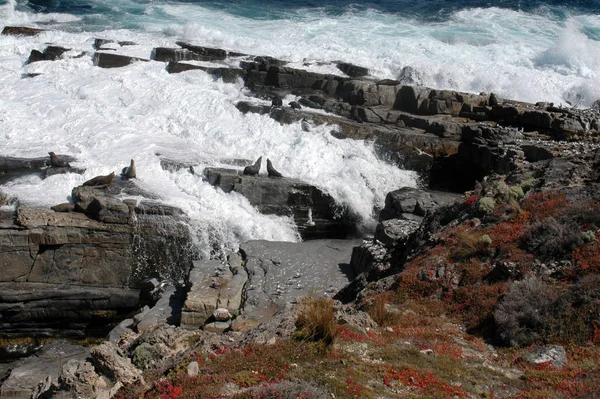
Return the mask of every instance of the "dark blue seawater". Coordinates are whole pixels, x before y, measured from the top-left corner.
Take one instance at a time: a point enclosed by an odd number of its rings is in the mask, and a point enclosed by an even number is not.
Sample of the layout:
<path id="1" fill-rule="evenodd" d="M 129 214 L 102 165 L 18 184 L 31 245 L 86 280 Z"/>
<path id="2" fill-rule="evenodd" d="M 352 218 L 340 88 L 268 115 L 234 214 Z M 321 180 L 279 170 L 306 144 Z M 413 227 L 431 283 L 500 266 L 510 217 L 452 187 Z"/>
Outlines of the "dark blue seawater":
<path id="1" fill-rule="evenodd" d="M 358 12 L 368 10 L 375 10 L 428 21 L 443 21 L 455 12 L 465 9 L 495 7 L 534 13 L 554 14 L 556 17 L 563 18 L 568 15 L 589 14 L 600 14 L 600 0 L 442 0 L 381 0 L 361 1 L 339 0 L 250 0 L 228 1 L 206 0 L 182 0 L 178 1 L 154 0 L 110 1 L 84 0 L 28 0 L 19 2 L 19 6 L 29 8 L 37 12 L 49 13 L 56 12 L 82 15 L 89 14 L 108 13 L 116 11 L 138 15 L 143 14 L 146 7 L 153 5 L 190 3 L 209 8 L 218 9 L 235 15 L 259 19 L 275 19 L 284 18 L 290 13 L 300 12 L 304 10 L 318 10 L 328 15 L 341 15 L 348 12 Z"/>

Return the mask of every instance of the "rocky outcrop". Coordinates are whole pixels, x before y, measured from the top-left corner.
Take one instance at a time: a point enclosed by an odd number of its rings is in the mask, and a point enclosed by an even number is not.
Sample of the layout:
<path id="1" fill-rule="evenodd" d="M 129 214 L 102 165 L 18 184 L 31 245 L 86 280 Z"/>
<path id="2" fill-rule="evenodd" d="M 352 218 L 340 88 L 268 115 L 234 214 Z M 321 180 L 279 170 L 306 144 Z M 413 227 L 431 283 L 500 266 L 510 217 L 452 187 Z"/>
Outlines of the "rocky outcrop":
<path id="1" fill-rule="evenodd" d="M 413 234 L 418 231 L 425 216 L 431 216 L 437 209 L 448 206 L 463 197 L 453 193 L 430 191 L 405 187 L 387 194 L 385 207 L 380 214 L 380 222 L 377 227 L 374 239 L 365 241 L 359 246 L 353 248 L 350 266 L 356 275 L 353 281 L 348 284 L 336 294 L 335 298 L 343 302 L 349 302 L 355 300 L 357 296 L 369 283 L 377 281 L 400 271 L 402 264 L 402 260 L 408 248 L 409 243 L 414 239 Z"/>
<path id="2" fill-rule="evenodd" d="M 115 198 L 116 194 L 152 196 L 136 187 L 135 182 L 116 179 L 109 188 L 77 187 L 73 191 L 76 212 L 60 212 L 19 206 L 14 214 L 0 220 L 0 263 L 2 270 L 0 281 L 4 288 L 0 297 L 0 323 L 4 334 L 22 334 L 33 333 L 46 335 L 58 332 L 70 335 L 81 335 L 92 330 L 103 331 L 111 324 L 119 321 L 139 305 L 139 282 L 149 276 L 161 276 L 183 281 L 187 277 L 193 252 L 187 225 L 180 210 L 149 200 L 124 202 Z"/>

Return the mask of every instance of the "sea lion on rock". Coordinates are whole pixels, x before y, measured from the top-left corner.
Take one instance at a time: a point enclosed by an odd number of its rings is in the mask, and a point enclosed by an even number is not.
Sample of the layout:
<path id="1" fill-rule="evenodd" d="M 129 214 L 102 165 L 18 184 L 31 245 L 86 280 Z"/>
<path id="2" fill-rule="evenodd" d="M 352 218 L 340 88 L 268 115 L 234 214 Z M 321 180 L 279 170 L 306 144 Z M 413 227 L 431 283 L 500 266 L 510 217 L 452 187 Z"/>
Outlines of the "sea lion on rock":
<path id="1" fill-rule="evenodd" d="M 271 159 L 267 159 L 267 169 L 269 177 L 275 177 L 279 178 L 283 177 L 281 173 L 276 170 L 273 166 L 270 160 Z"/>
<path id="2" fill-rule="evenodd" d="M 68 162 L 62 161 L 59 160 L 54 152 L 50 152 L 48 153 L 50 156 L 50 165 L 53 167 L 70 167 L 70 165 Z"/>
<path id="3" fill-rule="evenodd" d="M 136 168 L 135 163 L 133 159 L 131 159 L 130 166 L 122 169 L 122 176 L 129 179 L 134 178 L 136 178 Z"/>
<path id="4" fill-rule="evenodd" d="M 97 176 L 83 183 L 82 186 L 97 186 L 110 185 L 115 175 L 114 171 L 110 174 L 105 176 Z"/>
<path id="5" fill-rule="evenodd" d="M 245 175 L 258 175 L 258 174 L 260 170 L 262 160 L 262 156 L 257 159 L 257 160 L 253 165 L 245 167 L 243 173 Z"/>
<path id="6" fill-rule="evenodd" d="M 74 211 L 74 204 L 70 203 L 62 203 L 51 207 L 52 210 L 56 212 L 70 212 Z"/>

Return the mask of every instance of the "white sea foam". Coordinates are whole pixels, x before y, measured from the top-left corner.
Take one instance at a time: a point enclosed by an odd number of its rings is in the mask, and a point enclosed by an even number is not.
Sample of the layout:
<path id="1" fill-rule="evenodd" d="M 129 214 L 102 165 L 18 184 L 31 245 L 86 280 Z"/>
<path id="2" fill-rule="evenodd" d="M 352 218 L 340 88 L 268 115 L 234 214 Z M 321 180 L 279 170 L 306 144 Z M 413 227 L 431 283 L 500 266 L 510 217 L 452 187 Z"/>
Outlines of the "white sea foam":
<path id="1" fill-rule="evenodd" d="M 72 187 L 93 176 L 120 170 L 132 157 L 137 161 L 139 183 L 188 213 L 197 227 L 199 241 L 204 251 L 216 242 L 231 249 L 247 238 L 298 240 L 298 235 L 289 219 L 260 215 L 240 195 L 221 193 L 185 171 L 174 173 L 163 171 L 156 153 L 199 161 L 201 167 L 216 164 L 223 158 L 255 159 L 261 155 L 274 159 L 276 167 L 286 174 L 320 186 L 363 218 L 365 225 L 374 224 L 372 209 L 383 204 L 385 193 L 402 186 L 416 184 L 415 174 L 399 170 L 379 159 L 370 143 L 334 139 L 329 133 L 331 127 L 322 126 L 305 133 L 297 123 L 284 127 L 265 116 L 240 114 L 234 103 L 247 97 L 241 84 L 223 84 L 198 70 L 169 76 L 161 62 L 138 63 L 124 68 L 108 70 L 93 67 L 89 57 L 23 65 L 32 48 L 43 49 L 46 43 L 65 45 L 73 52 L 92 51 L 93 36 L 134 41 L 140 45 L 119 50 L 147 59 L 153 46 L 173 46 L 180 38 L 203 45 L 288 59 L 292 66 L 302 67 L 307 60 L 342 60 L 369 67 L 378 78 L 396 78 L 404 66 L 410 65 L 423 73 L 426 85 L 477 92 L 493 91 L 504 97 L 528 101 L 574 102 L 583 107 L 600 97 L 600 44 L 582 33 L 587 29 L 600 29 L 600 17 L 574 16 L 565 23 L 546 16 L 492 8 L 459 11 L 446 22 L 425 23 L 381 12 L 350 13 L 337 17 L 314 12 L 298 13 L 285 20 L 253 20 L 190 4 L 143 3 L 123 1 L 96 1 L 115 10 L 113 16 L 77 16 L 65 14 L 36 14 L 15 10 L 14 0 L 0 7 L 0 20 L 4 25 L 64 26 L 66 31 L 50 31 L 33 38 L 0 37 L 0 147 L 3 155 L 44 156 L 49 150 L 76 155 L 77 165 L 88 169 L 83 176 L 68 174 L 42 180 L 36 177 L 22 178 L 1 188 L 26 200 L 47 206 L 66 201 Z M 104 24 L 104 31 L 86 34 L 86 23 Z M 126 14 L 127 7 L 146 7 L 143 13 Z M 313 69 L 332 73 L 332 66 L 311 65 Z M 24 72 L 43 74 L 33 79 L 21 79 Z M 129 24 L 137 29 L 123 29 Z"/>
<path id="2" fill-rule="evenodd" d="M 49 42 L 67 46 L 75 53 L 91 50 L 93 34 L 52 31 L 33 38 L 0 36 L 0 92 L 1 146 L 3 155 L 22 156 L 43 156 L 50 150 L 74 155 L 78 160 L 73 165 L 86 168 L 85 175 L 70 174 L 53 176 L 44 180 L 32 175 L 3 185 L 2 190 L 27 202 L 48 206 L 68 200 L 72 187 L 94 176 L 120 170 L 132 158 L 136 159 L 139 185 L 161 196 L 163 200 L 184 210 L 191 218 L 201 250 L 206 254 L 216 245 L 232 249 L 247 239 L 298 240 L 299 236 L 290 218 L 260 215 L 242 196 L 235 193 L 225 194 L 185 171 L 167 172 L 161 168 L 158 153 L 199 162 L 199 169 L 216 164 L 223 158 L 240 158 L 255 159 L 262 155 L 273 159 L 277 168 L 288 176 L 305 180 L 322 188 L 361 217 L 367 226 L 373 224 L 373 208 L 382 205 L 386 192 L 403 186 L 416 184 L 415 175 L 392 166 L 379 159 L 371 143 L 332 138 L 329 126 L 314 127 L 310 132 L 304 132 L 299 123 L 283 126 L 265 116 L 241 114 L 235 107 L 236 102 L 247 98 L 242 84 L 225 84 L 200 71 L 169 75 L 161 62 L 138 63 L 120 69 L 103 69 L 92 66 L 90 56 L 22 66 L 32 48 L 42 49 Z M 149 56 L 152 45 L 164 45 L 170 39 L 143 32 L 120 31 L 102 31 L 101 36 L 137 41 L 141 45 L 123 49 L 136 55 Z M 42 73 L 34 78 L 22 78 L 22 73 Z"/>

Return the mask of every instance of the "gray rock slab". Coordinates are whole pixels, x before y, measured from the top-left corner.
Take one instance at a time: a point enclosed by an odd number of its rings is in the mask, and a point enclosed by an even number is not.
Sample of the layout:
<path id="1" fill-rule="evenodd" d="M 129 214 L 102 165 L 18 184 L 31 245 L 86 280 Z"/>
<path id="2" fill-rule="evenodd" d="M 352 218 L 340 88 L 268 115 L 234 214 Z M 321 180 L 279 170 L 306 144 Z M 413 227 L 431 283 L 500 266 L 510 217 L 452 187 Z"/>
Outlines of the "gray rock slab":
<path id="1" fill-rule="evenodd" d="M 34 355 L 18 362 L 0 388 L 0 397 L 5 398 L 18 398 L 29 399 L 34 391 L 50 377 L 51 381 L 56 381 L 62 371 L 63 365 L 72 359 L 79 360 L 83 360 L 89 356 L 89 350 L 81 346 L 75 345 L 60 341 L 56 341 L 43 347 Z"/>
<path id="2" fill-rule="evenodd" d="M 240 245 L 240 251 L 245 255 L 250 285 L 247 291 L 247 299 L 244 312 L 252 311 L 252 304 L 248 300 L 255 296 L 254 292 L 261 292 L 270 300 L 277 304 L 281 304 L 293 301 L 298 297 L 304 296 L 309 294 L 317 297 L 332 296 L 354 277 L 349 265 L 353 247 L 361 244 L 361 240 L 344 240 L 324 239 L 297 243 L 261 241 L 250 241 Z"/>
<path id="3" fill-rule="evenodd" d="M 172 296 L 176 294 L 176 287 L 170 285 L 164 292 L 161 297 L 156 303 L 141 319 L 136 326 L 136 330 L 140 333 L 161 324 L 168 324 L 168 320 L 174 314 L 175 310 L 171 301 Z"/>
<path id="4" fill-rule="evenodd" d="M 205 260 L 203 261 L 195 261 L 189 277 L 190 290 L 187 295 L 181 317 L 181 326 L 185 328 L 197 328 L 203 325 L 211 317 L 217 308 L 227 309 L 233 315 L 238 315 L 242 301 L 243 290 L 248 277 L 244 268 L 239 265 L 224 265 L 216 260 Z"/>

